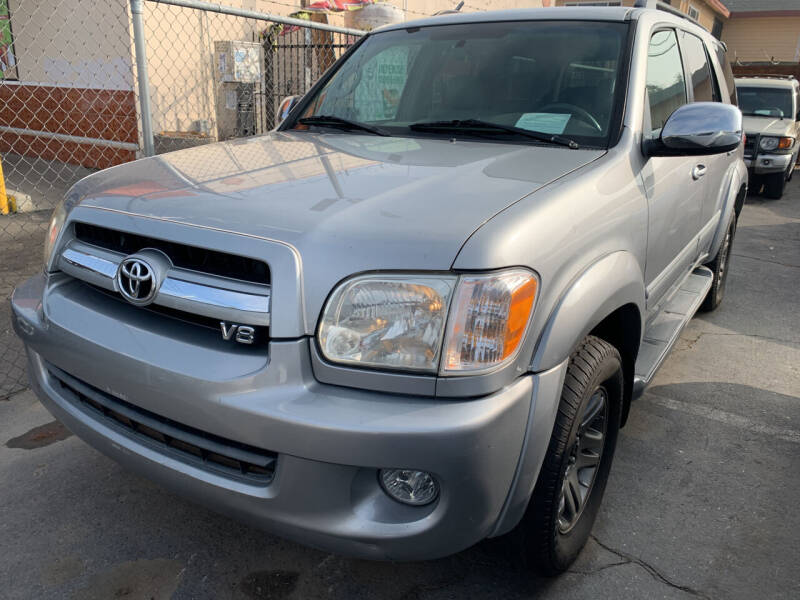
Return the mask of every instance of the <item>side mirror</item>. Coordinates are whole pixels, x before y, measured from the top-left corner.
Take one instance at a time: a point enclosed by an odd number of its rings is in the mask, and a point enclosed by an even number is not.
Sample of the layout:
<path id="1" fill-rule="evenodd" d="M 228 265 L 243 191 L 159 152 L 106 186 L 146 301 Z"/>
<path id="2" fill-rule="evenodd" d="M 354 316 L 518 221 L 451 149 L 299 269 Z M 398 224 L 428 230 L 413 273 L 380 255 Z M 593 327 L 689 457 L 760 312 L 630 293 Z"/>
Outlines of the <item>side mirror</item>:
<path id="1" fill-rule="evenodd" d="M 664 126 L 658 139 L 646 141 L 644 149 L 647 156 L 676 156 L 709 155 L 724 153 L 736 149 L 742 142 L 743 137 L 742 116 L 741 112 L 736 106 L 712 102 L 699 102 L 681 106 L 670 116 Z"/>
<path id="2" fill-rule="evenodd" d="M 293 108 L 298 104 L 302 97 L 299 95 L 285 97 L 281 102 L 277 114 L 277 121 L 276 126 L 280 125 L 287 117 Z"/>

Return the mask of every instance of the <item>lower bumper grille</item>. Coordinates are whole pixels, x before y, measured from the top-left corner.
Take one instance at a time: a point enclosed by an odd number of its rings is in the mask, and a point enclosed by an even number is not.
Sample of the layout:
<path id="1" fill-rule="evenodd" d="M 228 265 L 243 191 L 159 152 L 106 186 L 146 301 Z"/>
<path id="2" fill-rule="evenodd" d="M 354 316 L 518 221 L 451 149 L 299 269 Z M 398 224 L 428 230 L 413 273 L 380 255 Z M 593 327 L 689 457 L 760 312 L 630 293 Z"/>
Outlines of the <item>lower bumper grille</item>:
<path id="1" fill-rule="evenodd" d="M 162 453 L 187 463 L 230 478 L 265 485 L 272 481 L 277 460 L 277 453 L 243 444 L 196 429 L 155 414 L 116 398 L 75 378 L 54 366 L 47 364 L 49 373 L 74 404 L 97 420 L 139 442 L 155 448 Z"/>

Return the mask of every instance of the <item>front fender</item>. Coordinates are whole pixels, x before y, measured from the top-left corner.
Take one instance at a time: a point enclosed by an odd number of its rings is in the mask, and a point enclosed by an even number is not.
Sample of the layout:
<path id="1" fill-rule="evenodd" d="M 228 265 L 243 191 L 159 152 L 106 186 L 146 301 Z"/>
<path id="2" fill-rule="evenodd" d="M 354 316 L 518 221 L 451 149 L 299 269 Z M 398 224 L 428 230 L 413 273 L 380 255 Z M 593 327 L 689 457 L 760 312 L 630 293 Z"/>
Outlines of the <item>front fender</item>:
<path id="1" fill-rule="evenodd" d="M 531 371 L 538 372 L 553 368 L 569 357 L 575 348 L 603 319 L 622 306 L 632 304 L 638 308 L 642 324 L 644 322 L 645 306 L 645 289 L 642 271 L 635 257 L 627 251 L 618 251 L 600 258 L 574 279 L 555 307 L 536 344 L 531 365 Z"/>
<path id="2" fill-rule="evenodd" d="M 737 161 L 736 166 L 732 171 L 729 180 L 729 185 L 725 199 L 725 203 L 721 208 L 721 216 L 716 228 L 709 250 L 708 257 L 715 257 L 721 245 L 727 230 L 732 214 L 735 212 L 737 216 L 741 210 L 746 195 L 748 180 L 747 169 L 742 161 Z"/>

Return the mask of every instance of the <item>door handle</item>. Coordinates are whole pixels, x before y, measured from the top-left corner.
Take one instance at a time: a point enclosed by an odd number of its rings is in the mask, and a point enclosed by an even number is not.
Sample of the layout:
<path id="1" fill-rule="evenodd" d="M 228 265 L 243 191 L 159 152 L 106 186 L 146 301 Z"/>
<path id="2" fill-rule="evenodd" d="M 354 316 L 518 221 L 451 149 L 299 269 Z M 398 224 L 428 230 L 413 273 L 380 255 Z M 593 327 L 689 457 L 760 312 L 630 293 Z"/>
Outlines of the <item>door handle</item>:
<path id="1" fill-rule="evenodd" d="M 706 174 L 706 166 L 702 164 L 697 164 L 692 170 L 692 176 L 693 180 L 697 180 Z"/>

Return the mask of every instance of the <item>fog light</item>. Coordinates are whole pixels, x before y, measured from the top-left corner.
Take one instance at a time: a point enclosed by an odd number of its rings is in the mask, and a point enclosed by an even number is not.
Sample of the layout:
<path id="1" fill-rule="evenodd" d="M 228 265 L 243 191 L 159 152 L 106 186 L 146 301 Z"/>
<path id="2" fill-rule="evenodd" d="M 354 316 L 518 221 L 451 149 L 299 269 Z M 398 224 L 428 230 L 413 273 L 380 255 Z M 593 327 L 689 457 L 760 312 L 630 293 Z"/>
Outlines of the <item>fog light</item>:
<path id="1" fill-rule="evenodd" d="M 438 495 L 438 485 L 432 476 L 428 472 L 404 469 L 382 469 L 379 473 L 379 480 L 385 492 L 394 499 L 405 504 L 420 506 L 432 502 Z"/>

